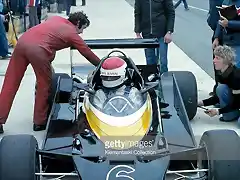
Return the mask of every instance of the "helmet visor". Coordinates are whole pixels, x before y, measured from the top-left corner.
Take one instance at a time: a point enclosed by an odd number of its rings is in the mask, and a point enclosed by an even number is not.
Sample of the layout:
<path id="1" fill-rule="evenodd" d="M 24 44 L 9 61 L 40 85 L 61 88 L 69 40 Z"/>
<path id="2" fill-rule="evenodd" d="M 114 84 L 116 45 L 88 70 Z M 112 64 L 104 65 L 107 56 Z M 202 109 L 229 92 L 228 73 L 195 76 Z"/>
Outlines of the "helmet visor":
<path id="1" fill-rule="evenodd" d="M 118 80 L 121 76 L 101 76 L 101 79 L 104 81 L 114 81 Z"/>

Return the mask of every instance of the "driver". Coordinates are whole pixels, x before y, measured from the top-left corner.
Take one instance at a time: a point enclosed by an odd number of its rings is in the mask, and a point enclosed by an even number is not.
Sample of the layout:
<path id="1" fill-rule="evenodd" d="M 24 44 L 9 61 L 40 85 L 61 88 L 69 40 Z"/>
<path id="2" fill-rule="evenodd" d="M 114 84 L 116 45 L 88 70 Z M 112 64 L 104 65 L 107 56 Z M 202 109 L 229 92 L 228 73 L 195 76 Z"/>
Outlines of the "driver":
<path id="1" fill-rule="evenodd" d="M 128 97 L 133 101 L 135 105 L 140 106 L 142 101 L 142 97 L 141 94 L 137 88 L 129 86 L 126 86 L 125 82 L 128 80 L 127 71 L 127 64 L 124 60 L 119 57 L 115 56 L 114 56 L 107 58 L 103 63 L 100 70 L 100 76 L 102 81 L 103 87 L 102 89 L 97 90 L 93 100 L 93 102 L 97 107 L 102 108 L 103 108 L 104 103 L 107 99 L 117 95 L 123 95 L 128 94 Z"/>

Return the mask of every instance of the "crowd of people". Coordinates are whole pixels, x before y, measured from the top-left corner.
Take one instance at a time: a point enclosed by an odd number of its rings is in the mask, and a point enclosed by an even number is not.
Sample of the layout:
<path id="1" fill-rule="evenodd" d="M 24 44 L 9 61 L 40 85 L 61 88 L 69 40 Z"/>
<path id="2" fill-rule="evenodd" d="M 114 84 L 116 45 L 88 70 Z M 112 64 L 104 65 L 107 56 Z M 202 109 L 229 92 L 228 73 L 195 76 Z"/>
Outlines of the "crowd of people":
<path id="1" fill-rule="evenodd" d="M 71 14 L 69 8 L 71 4 L 66 4 L 66 14 L 70 17 L 67 19 L 59 16 L 53 17 L 40 25 L 37 21 L 37 11 L 38 1 L 35 0 L 34 8 L 30 11 L 35 13 L 32 27 L 21 36 L 10 60 L 5 77 L 0 97 L 0 104 L 0 133 L 3 133 L 3 126 L 6 122 L 15 96 L 28 65 L 31 64 L 36 75 L 38 87 L 37 89 L 34 112 L 34 118 L 33 131 L 45 130 L 46 126 L 48 104 L 47 99 L 49 95 L 52 75 L 51 67 L 51 63 L 54 59 L 56 51 L 72 46 L 76 47 L 80 53 L 94 65 L 98 65 L 100 60 L 85 43 L 79 34 L 90 25 L 90 21 L 84 12 L 76 12 Z M 218 115 L 223 115 L 218 119 L 221 121 L 228 121 L 239 120 L 240 115 L 239 111 L 240 107 L 240 47 L 240 18 L 232 20 L 226 18 L 220 15 L 216 6 L 229 5 L 234 4 L 240 8 L 240 0 L 224 1 L 226 0 L 209 0 L 209 15 L 206 21 L 213 31 L 212 42 L 213 58 L 209 61 L 212 61 L 215 73 L 215 79 L 216 83 L 208 99 L 199 100 L 198 105 L 203 106 L 215 105 L 215 107 L 204 112 L 212 117 Z M 172 40 L 172 33 L 174 33 L 175 15 L 175 9 L 182 1 L 186 10 L 189 10 L 187 2 L 182 0 L 174 4 L 172 0 L 145 0 L 135 0 L 134 10 L 135 28 L 136 38 L 157 38 L 160 44 L 159 49 L 145 49 L 146 64 L 160 64 L 161 74 L 168 71 L 168 45 Z M 106 88 L 121 88 L 126 79 L 126 68 L 123 62 L 115 59 L 102 67 L 101 74 L 103 81 L 108 83 Z M 117 77 L 108 77 L 108 72 L 116 72 Z M 57 11 L 62 12 L 60 5 Z M 58 0 L 59 5 L 64 1 Z M 41 54 L 41 56 L 36 56 L 36 54 Z M 85 5 L 85 0 L 82 4 Z M 121 71 L 118 70 L 121 66 Z"/>
<path id="2" fill-rule="evenodd" d="M 35 26 L 41 23 L 42 19 L 42 9 L 47 8 L 49 12 L 51 10 L 50 5 L 55 3 L 57 5 L 58 13 L 62 13 L 62 11 L 66 11 L 66 13 L 67 17 L 70 13 L 70 10 L 72 5 L 76 5 L 76 0 L 21 0 L 23 1 L 17 0 L 0 0 L 0 17 L 1 15 L 0 22 L 0 59 L 9 59 L 11 56 L 10 50 L 9 50 L 13 45 L 11 41 L 12 40 L 7 37 L 7 34 L 9 30 L 9 25 L 12 25 L 10 21 L 10 11 L 12 15 L 18 15 L 24 18 L 28 18 L 24 20 L 27 21 L 28 19 L 29 24 L 26 28 L 26 30 Z M 82 0 L 82 6 L 86 5 L 86 0 Z M 17 32 L 13 32 L 16 31 L 16 27 L 12 27 L 14 28 L 12 33 L 19 33 Z M 17 42 L 17 38 L 16 36 L 16 40 Z"/>

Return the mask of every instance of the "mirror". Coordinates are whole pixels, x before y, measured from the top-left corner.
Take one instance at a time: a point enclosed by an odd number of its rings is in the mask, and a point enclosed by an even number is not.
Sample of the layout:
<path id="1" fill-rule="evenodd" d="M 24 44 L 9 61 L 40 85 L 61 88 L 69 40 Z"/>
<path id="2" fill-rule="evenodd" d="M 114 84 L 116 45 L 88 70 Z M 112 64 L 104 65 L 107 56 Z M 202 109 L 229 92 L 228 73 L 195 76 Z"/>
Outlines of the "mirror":
<path id="1" fill-rule="evenodd" d="M 88 84 L 77 83 L 73 84 L 76 86 L 74 87 L 78 87 L 77 88 L 85 91 L 93 95 L 94 93 L 95 95 L 95 90 L 88 86 Z"/>
<path id="2" fill-rule="evenodd" d="M 159 82 L 148 82 L 150 83 L 145 83 L 145 87 L 141 90 L 142 95 L 143 94 L 156 87 L 159 85 Z"/>

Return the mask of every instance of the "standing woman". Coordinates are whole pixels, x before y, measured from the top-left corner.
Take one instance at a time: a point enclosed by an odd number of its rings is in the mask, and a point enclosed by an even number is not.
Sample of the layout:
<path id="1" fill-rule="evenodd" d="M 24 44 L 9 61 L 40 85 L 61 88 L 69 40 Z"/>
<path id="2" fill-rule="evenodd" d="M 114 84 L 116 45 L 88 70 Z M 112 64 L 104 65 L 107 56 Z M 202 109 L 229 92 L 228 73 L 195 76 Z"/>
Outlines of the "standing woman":
<path id="1" fill-rule="evenodd" d="M 236 67 L 240 68 L 240 16 L 235 20 L 228 20 L 226 17 L 220 16 L 220 19 L 218 23 L 217 28 L 215 32 L 213 44 L 213 49 L 220 44 L 221 39 L 223 44 L 223 45 L 227 45 L 231 47 L 235 50 L 237 56 L 236 59 Z M 228 5 L 226 6 L 232 5 L 236 5 L 237 9 L 238 8 L 240 7 L 240 0 L 224 0 L 222 4 L 223 5 Z"/>

